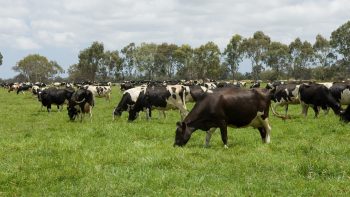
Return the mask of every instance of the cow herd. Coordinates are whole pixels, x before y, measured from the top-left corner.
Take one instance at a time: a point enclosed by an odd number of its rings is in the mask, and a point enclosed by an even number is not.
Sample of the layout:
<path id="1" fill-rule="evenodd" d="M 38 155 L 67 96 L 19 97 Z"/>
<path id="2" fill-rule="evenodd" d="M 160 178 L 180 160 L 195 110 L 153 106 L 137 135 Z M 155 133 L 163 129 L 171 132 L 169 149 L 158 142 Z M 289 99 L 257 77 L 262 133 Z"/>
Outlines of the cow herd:
<path id="1" fill-rule="evenodd" d="M 219 127 L 224 146 L 227 147 L 227 127 L 233 127 L 238 128 L 250 126 L 259 130 L 263 143 L 270 143 L 271 127 L 269 123 L 269 112 L 270 106 L 273 114 L 278 117 L 284 119 L 292 118 L 288 113 L 288 105 L 300 104 L 302 115 L 306 116 L 309 107 L 313 108 L 316 119 L 321 108 L 326 114 L 331 108 L 341 121 L 350 122 L 350 82 L 318 83 L 311 82 L 303 83 L 289 83 L 278 81 L 269 84 L 264 88 L 260 88 L 260 82 L 252 83 L 251 88 L 245 88 L 245 82 L 230 83 L 224 82 L 219 83 L 211 82 L 198 84 L 174 83 L 150 83 L 138 84 L 127 82 L 120 84 L 122 96 L 113 111 L 113 119 L 120 117 L 123 112 L 128 112 L 128 121 L 132 122 L 138 117 L 141 111 L 145 112 L 148 121 L 152 116 L 152 110 L 156 109 L 166 117 L 165 110 L 176 109 L 180 114 L 180 119 L 176 124 L 175 146 L 184 146 L 189 140 L 193 132 L 199 129 L 206 132 L 206 146 L 208 146 L 213 132 Z M 13 84 L 6 86 L 9 92 L 14 91 L 18 93 L 31 90 L 37 97 L 42 106 L 47 108 L 47 112 L 51 112 L 51 105 L 56 105 L 59 110 L 63 110 L 63 104 L 67 103 L 68 118 L 73 121 L 79 116 L 81 122 L 85 114 L 89 115 L 92 122 L 92 110 L 95 104 L 94 97 L 104 97 L 110 102 L 111 84 L 86 84 L 74 85 L 69 83 L 46 86 L 42 84 L 27 84 Z M 195 102 L 194 106 L 191 111 L 187 110 L 186 102 Z M 285 113 L 281 114 L 277 112 L 277 106 L 285 106 Z M 342 105 L 346 107 L 344 111 Z"/>

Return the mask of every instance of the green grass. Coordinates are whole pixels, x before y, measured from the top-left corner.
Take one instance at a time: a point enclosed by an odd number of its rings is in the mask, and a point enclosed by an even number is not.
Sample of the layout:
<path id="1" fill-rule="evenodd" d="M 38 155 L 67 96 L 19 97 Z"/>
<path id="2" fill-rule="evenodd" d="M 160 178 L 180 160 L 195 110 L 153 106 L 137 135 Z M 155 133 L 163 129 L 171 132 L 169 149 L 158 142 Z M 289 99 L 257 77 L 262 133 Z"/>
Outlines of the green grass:
<path id="1" fill-rule="evenodd" d="M 121 93 L 114 87 L 111 103 L 97 97 L 92 124 L 87 117 L 84 122 L 69 122 L 66 108 L 59 113 L 54 106 L 51 114 L 40 110 L 40 104 L 31 94 L 19 95 L 0 89 L 0 196 L 350 196 L 350 124 L 342 124 L 332 111 L 326 117 L 322 112 L 318 119 L 314 119 L 312 110 L 307 118 L 300 117 L 300 106 L 290 106 L 289 112 L 295 118 L 285 121 L 271 116 L 270 121 L 272 128 L 271 144 L 262 144 L 258 131 L 252 128 L 236 129 L 229 128 L 229 149 L 224 149 L 219 132 L 213 135 L 210 148 L 204 148 L 205 133 L 200 131 L 195 132 L 187 145 L 182 148 L 174 148 L 175 124 L 181 117 L 177 111 L 167 112 L 167 119 L 159 118 L 155 110 L 152 121 L 146 121 L 143 112 L 135 122 L 127 123 L 127 112 L 118 120 L 112 122 L 112 110 L 119 101 Z M 278 112 L 283 112 L 283 108 L 278 108 Z"/>

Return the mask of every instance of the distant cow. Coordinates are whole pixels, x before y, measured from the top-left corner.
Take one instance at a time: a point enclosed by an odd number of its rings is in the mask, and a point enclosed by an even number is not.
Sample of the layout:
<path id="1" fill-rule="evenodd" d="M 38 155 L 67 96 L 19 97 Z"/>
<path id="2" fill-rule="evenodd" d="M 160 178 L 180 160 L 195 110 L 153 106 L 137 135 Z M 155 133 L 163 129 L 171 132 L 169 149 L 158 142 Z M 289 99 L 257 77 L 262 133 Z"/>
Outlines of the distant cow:
<path id="1" fill-rule="evenodd" d="M 92 92 L 92 94 L 96 97 L 105 97 L 106 99 L 106 100 L 110 101 L 111 89 L 111 87 L 109 86 L 97 86 L 91 85 L 87 85 L 85 86 L 84 87 L 84 88 Z"/>
<path id="2" fill-rule="evenodd" d="M 260 86 L 260 82 L 259 81 L 255 81 L 255 83 L 254 81 L 250 87 L 251 88 L 259 88 Z"/>
<path id="3" fill-rule="evenodd" d="M 272 85 L 271 87 L 273 88 L 271 92 L 273 93 L 273 94 L 271 98 L 275 103 L 274 104 L 273 103 L 271 108 L 274 115 L 279 116 L 279 115 L 276 110 L 277 106 L 285 106 L 285 118 L 286 118 L 289 116 L 287 115 L 288 111 L 288 105 L 291 104 L 299 104 L 300 102 L 299 97 L 298 99 L 299 91 L 299 86 L 301 85 L 291 84 L 286 84 L 284 85 L 278 85 L 276 86 Z"/>
<path id="4" fill-rule="evenodd" d="M 213 92 L 209 90 L 206 87 L 197 85 L 193 85 L 191 86 L 184 86 L 186 90 L 185 93 L 185 101 L 188 102 L 196 102 L 204 96 L 206 92 Z"/>
<path id="5" fill-rule="evenodd" d="M 91 91 L 84 89 L 80 89 L 75 92 L 74 93 L 69 101 L 67 109 L 68 111 L 68 115 L 71 121 L 74 121 L 79 115 L 80 113 L 80 121 L 84 120 L 83 119 L 83 115 L 88 113 L 90 117 L 90 120 L 92 120 L 92 109 L 94 106 L 94 97 Z"/>
<path id="6" fill-rule="evenodd" d="M 271 128 L 268 121 L 270 103 L 271 101 L 269 90 L 251 89 L 249 90 L 237 88 L 223 88 L 213 92 L 212 94 L 209 94 L 200 101 L 196 103 L 191 111 L 182 122 L 177 122 L 177 127 L 174 145 L 183 146 L 188 142 L 193 132 L 199 129 L 207 132 L 206 140 L 206 144 L 208 147 L 212 133 L 216 128 L 220 128 L 221 133 L 221 137 L 225 147 L 227 147 L 227 126 L 241 128 L 239 127 L 251 126 L 259 130 L 263 142 L 268 143 L 270 142 L 270 134 Z"/>
<path id="7" fill-rule="evenodd" d="M 331 107 L 335 114 L 340 116 L 342 120 L 346 120 L 347 113 L 343 112 L 342 112 L 340 103 L 332 96 L 330 90 L 325 86 L 321 84 L 311 83 L 309 84 L 304 84 L 300 85 L 299 90 L 299 98 L 303 109 L 303 113 L 306 117 L 308 108 L 310 105 L 313 109 L 315 113 L 315 117 L 317 117 L 319 112 L 319 106 L 323 109 L 327 109 L 327 107 Z"/>
<path id="8" fill-rule="evenodd" d="M 120 84 L 120 90 L 123 91 L 130 89 L 135 87 L 133 83 L 132 85 L 132 83 L 127 81 L 128 82 L 124 82 Z"/>
<path id="9" fill-rule="evenodd" d="M 139 96 L 141 91 L 145 91 L 147 87 L 148 86 L 137 86 L 139 87 L 132 88 L 125 91 L 124 92 L 120 101 L 113 111 L 113 119 L 115 119 L 115 117 L 119 117 L 121 116 L 123 111 L 129 111 L 130 107 L 135 104 Z"/>
<path id="10" fill-rule="evenodd" d="M 350 83 L 339 82 L 335 82 L 330 86 L 328 87 L 331 93 L 331 94 L 336 100 L 338 102 L 342 105 L 350 105 Z"/>
<path id="11" fill-rule="evenodd" d="M 182 118 L 182 120 L 187 113 L 187 108 L 185 104 L 185 87 L 181 85 L 170 85 L 166 86 L 148 86 L 145 91 L 141 91 L 141 92 L 134 106 L 131 107 L 129 111 L 129 121 L 136 120 L 138 112 L 145 110 L 148 111 L 147 115 L 151 116 L 151 109 L 155 108 L 163 111 L 170 109 L 179 109 Z"/>
<path id="12" fill-rule="evenodd" d="M 17 96 L 20 92 L 24 93 L 24 91 L 29 91 L 32 87 L 31 83 L 30 85 L 24 84 L 23 84 L 19 86 L 17 90 Z"/>
<path id="13" fill-rule="evenodd" d="M 51 105 L 53 104 L 57 105 L 57 107 L 59 110 L 61 105 L 61 110 L 64 103 L 70 99 L 74 92 L 74 89 L 58 89 L 53 87 L 44 90 L 38 94 L 38 100 L 41 101 L 42 105 L 43 106 L 47 107 L 47 111 L 50 112 L 51 110 Z"/>

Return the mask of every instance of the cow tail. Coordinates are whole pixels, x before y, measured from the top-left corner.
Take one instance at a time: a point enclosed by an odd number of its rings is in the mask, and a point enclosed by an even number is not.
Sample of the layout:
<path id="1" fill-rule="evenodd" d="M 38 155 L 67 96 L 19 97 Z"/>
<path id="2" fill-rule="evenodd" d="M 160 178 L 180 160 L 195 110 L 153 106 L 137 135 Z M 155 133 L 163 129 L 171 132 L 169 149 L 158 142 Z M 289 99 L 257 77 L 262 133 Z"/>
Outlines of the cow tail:
<path id="1" fill-rule="evenodd" d="M 274 106 L 271 104 L 270 107 L 271 105 L 271 110 L 274 116 L 275 116 L 284 120 L 289 119 L 290 119 L 292 118 L 288 115 L 284 116 L 277 113 L 275 110 Z"/>

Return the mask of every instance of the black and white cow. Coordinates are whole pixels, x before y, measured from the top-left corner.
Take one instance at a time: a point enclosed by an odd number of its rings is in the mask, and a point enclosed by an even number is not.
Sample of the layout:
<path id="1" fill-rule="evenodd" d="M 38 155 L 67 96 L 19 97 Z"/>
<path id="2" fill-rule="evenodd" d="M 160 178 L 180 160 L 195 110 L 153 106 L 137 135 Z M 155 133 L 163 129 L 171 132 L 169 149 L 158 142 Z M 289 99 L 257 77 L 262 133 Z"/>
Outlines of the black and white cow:
<path id="1" fill-rule="evenodd" d="M 84 114 L 89 114 L 90 118 L 90 121 L 92 121 L 92 109 L 94 106 L 94 97 L 91 91 L 86 89 L 80 89 L 75 92 L 74 93 L 69 101 L 67 109 L 68 111 L 68 115 L 71 121 L 74 121 L 80 114 L 80 121 L 82 122 Z"/>
<path id="2" fill-rule="evenodd" d="M 187 113 L 187 108 L 185 104 L 185 87 L 181 85 L 170 85 L 166 86 L 148 86 L 145 91 L 141 91 L 135 104 L 130 108 L 129 112 L 129 116 L 128 120 L 131 121 L 136 120 L 138 112 L 143 111 L 145 108 L 147 112 L 148 111 L 149 116 L 151 116 L 151 109 L 156 109 L 164 111 L 170 109 L 179 109 L 182 118 L 182 120 Z"/>
<path id="3" fill-rule="evenodd" d="M 315 113 L 315 118 L 318 116 L 320 107 L 325 110 L 329 107 L 333 110 L 335 114 L 341 116 L 341 117 L 345 117 L 347 115 L 342 112 L 340 103 L 333 97 L 329 89 L 325 86 L 321 84 L 313 83 L 309 83 L 311 84 L 304 84 L 300 85 L 299 90 L 299 97 L 302 108 L 303 109 L 302 113 L 306 116 L 308 107 L 311 106 L 313 109 Z"/>
<path id="4" fill-rule="evenodd" d="M 125 91 L 124 92 L 120 101 L 113 111 L 113 119 L 114 119 L 121 116 L 123 111 L 129 111 L 130 107 L 135 104 L 141 92 L 146 90 L 147 86 L 139 86 L 127 90 Z"/>
<path id="5" fill-rule="evenodd" d="M 126 81 L 120 84 L 120 90 L 123 91 L 130 89 L 135 87 L 136 86 L 132 83 L 128 81 Z"/>
<path id="6" fill-rule="evenodd" d="M 338 82 L 334 82 L 329 88 L 331 94 L 336 100 L 338 102 L 342 105 L 350 105 L 350 83 Z"/>
<path id="7" fill-rule="evenodd" d="M 197 85 L 194 85 L 190 86 L 184 86 L 186 90 L 185 93 L 185 101 L 188 102 L 196 102 L 204 96 L 206 95 L 204 94 L 208 92 L 212 92 L 212 91 L 207 89 L 206 87 Z"/>
<path id="8" fill-rule="evenodd" d="M 182 122 L 177 122 L 177 127 L 174 146 L 184 146 L 190 138 L 193 132 L 199 129 L 207 132 L 206 140 L 206 144 L 208 147 L 212 133 L 217 129 L 215 128 L 220 128 L 222 140 L 226 149 L 227 147 L 227 126 L 240 128 L 242 127 L 251 126 L 258 129 L 264 143 L 270 143 L 270 136 L 271 128 L 268 121 L 269 111 L 271 100 L 269 90 L 263 89 L 249 89 L 251 90 L 236 88 L 223 88 L 213 92 L 213 93 L 206 96 L 201 100 L 196 103 L 191 111 Z"/>
<path id="9" fill-rule="evenodd" d="M 32 88 L 32 84 L 22 84 L 18 87 L 17 92 L 17 96 L 20 92 L 25 93 L 23 92 L 28 91 Z"/>
<path id="10" fill-rule="evenodd" d="M 50 112 L 51 110 L 51 105 L 53 104 L 57 105 L 57 107 L 59 110 L 61 105 L 61 109 L 62 111 L 63 104 L 70 99 L 74 92 L 74 89 L 58 89 L 53 87 L 44 90 L 38 94 L 38 100 L 43 104 L 41 105 L 47 107 L 47 111 Z"/>
<path id="11" fill-rule="evenodd" d="M 271 98 L 275 103 L 271 106 L 272 111 L 274 115 L 279 116 L 280 116 L 276 110 L 277 106 L 285 106 L 285 117 L 283 118 L 288 118 L 288 105 L 293 104 L 299 104 L 300 102 L 298 95 L 299 95 L 299 86 L 301 85 L 293 84 L 281 84 L 279 85 L 271 85 L 272 90 L 271 91 L 273 94 Z M 268 85 L 266 89 L 270 88 Z"/>
<path id="12" fill-rule="evenodd" d="M 84 88 L 92 92 L 95 97 L 105 97 L 106 99 L 106 100 L 110 101 L 111 89 L 111 87 L 109 86 L 97 86 L 91 85 L 88 85 L 84 86 Z"/>

